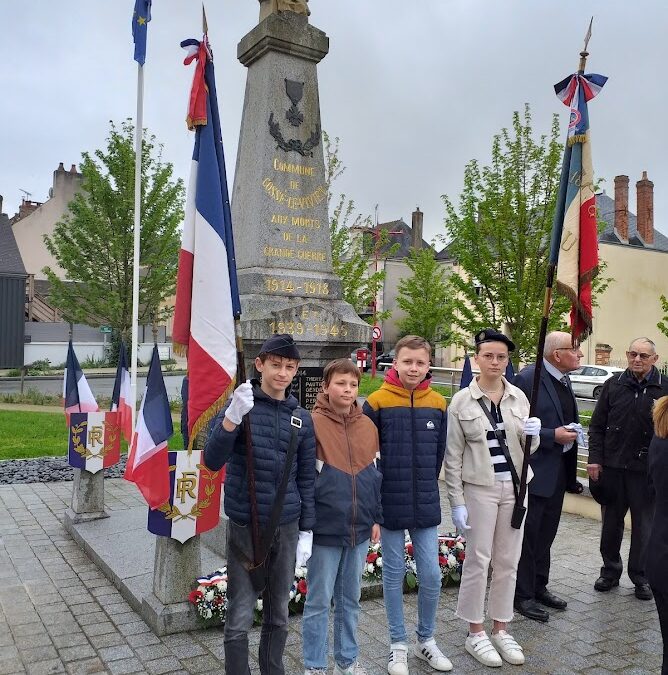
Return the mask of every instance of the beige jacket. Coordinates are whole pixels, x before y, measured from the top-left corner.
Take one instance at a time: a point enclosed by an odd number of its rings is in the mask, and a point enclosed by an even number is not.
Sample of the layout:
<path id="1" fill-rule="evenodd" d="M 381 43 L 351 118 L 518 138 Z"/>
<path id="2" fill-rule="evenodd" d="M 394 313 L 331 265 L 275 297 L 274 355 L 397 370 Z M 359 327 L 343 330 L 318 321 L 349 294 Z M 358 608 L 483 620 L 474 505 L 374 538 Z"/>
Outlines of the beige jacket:
<path id="1" fill-rule="evenodd" d="M 469 386 L 455 394 L 448 408 L 447 442 L 445 460 L 445 479 L 449 501 L 452 506 L 465 504 L 463 486 L 464 482 L 484 486 L 493 486 L 495 481 L 494 471 L 487 442 L 487 431 L 492 428 L 478 401 L 481 397 L 489 410 L 491 404 L 474 379 Z M 524 418 L 529 415 L 529 403 L 525 395 L 521 390 L 502 378 L 505 388 L 500 404 L 508 448 L 518 475 L 521 475 L 524 442 L 525 438 L 523 432 Z M 540 440 L 537 435 L 532 441 L 531 453 L 535 452 Z M 529 465 L 527 482 L 531 480 L 533 473 Z"/>

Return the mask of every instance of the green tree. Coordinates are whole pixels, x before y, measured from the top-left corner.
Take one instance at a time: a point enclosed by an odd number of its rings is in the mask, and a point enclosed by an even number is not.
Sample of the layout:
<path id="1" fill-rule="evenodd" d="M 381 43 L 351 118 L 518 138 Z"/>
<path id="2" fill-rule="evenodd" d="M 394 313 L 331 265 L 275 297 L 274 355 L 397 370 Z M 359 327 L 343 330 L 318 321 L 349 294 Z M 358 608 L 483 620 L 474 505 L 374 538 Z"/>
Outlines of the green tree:
<path id="1" fill-rule="evenodd" d="M 44 237 L 46 246 L 66 275 L 66 281 L 61 280 L 49 266 L 44 269 L 50 283 L 50 301 L 61 310 L 68 321 L 111 326 L 114 334 L 129 340 L 132 323 L 133 244 L 135 164 L 133 124 L 127 119 L 119 128 L 112 122 L 106 148 L 83 154 L 80 167 L 83 178 L 82 189 L 69 204 L 69 212 L 55 227 L 53 235 Z M 180 242 L 179 226 L 183 219 L 184 186 L 181 179 L 173 180 L 173 166 L 161 159 L 162 145 L 156 145 L 155 137 L 145 132 L 142 145 L 142 178 L 140 260 L 141 265 L 139 324 L 159 323 L 168 318 L 174 309 L 163 301 L 174 294 Z"/>
<path id="2" fill-rule="evenodd" d="M 668 337 L 668 299 L 665 295 L 661 295 L 660 298 L 661 308 L 664 315 L 661 320 L 657 324 L 657 326 L 662 333 Z"/>
<path id="3" fill-rule="evenodd" d="M 451 342 L 452 309 L 451 292 L 443 266 L 439 264 L 432 249 L 411 250 L 406 262 L 412 273 L 410 277 L 400 280 L 398 290 L 397 304 L 407 315 L 397 323 L 401 335 L 415 334 L 424 337 L 433 347 Z"/>
<path id="4" fill-rule="evenodd" d="M 463 189 L 457 210 L 447 195 L 443 197 L 446 213 L 445 226 L 449 249 L 459 268 L 450 278 L 454 294 L 453 341 L 465 346 L 479 329 L 489 326 L 506 329 L 517 346 L 516 359 L 526 361 L 535 358 L 540 322 L 543 310 L 552 224 L 559 184 L 563 145 L 560 139 L 558 117 L 554 114 L 550 132 L 534 140 L 530 108 L 526 104 L 523 115 L 515 111 L 510 129 L 505 128 L 493 137 L 491 165 L 481 167 L 476 160 L 470 161 L 465 168 Z M 564 297 L 554 294 L 549 323 L 549 329 L 565 329 L 564 314 L 568 312 L 571 303 Z M 609 281 L 601 275 L 594 281 L 594 297 L 604 291 Z"/>
<path id="5" fill-rule="evenodd" d="M 332 192 L 332 184 L 346 170 L 339 157 L 340 138 L 330 139 L 326 132 L 323 132 L 325 158 L 326 178 L 330 211 L 330 231 L 333 271 L 341 280 L 344 300 L 351 304 L 359 314 L 372 305 L 382 287 L 385 276 L 384 269 L 372 270 L 375 258 L 381 259 L 391 256 L 397 249 L 397 245 L 391 245 L 386 231 L 379 231 L 375 237 L 371 219 L 355 213 L 355 203 L 344 194 L 340 194 L 335 198 Z M 391 311 L 376 312 L 376 320 L 381 321 L 389 318 Z"/>

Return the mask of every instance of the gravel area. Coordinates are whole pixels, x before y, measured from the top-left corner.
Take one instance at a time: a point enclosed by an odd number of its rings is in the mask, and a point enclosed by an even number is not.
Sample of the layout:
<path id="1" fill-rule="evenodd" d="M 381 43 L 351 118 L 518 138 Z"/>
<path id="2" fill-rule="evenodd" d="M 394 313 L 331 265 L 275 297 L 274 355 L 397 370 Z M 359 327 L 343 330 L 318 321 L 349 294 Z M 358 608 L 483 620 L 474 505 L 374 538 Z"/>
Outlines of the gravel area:
<path id="1" fill-rule="evenodd" d="M 0 461 L 0 485 L 6 484 L 65 481 L 73 481 L 74 469 L 67 463 L 67 456 L 61 457 L 48 457 L 20 460 L 8 460 Z M 123 454 L 117 464 L 104 470 L 105 478 L 122 478 L 125 468 L 127 455 Z"/>

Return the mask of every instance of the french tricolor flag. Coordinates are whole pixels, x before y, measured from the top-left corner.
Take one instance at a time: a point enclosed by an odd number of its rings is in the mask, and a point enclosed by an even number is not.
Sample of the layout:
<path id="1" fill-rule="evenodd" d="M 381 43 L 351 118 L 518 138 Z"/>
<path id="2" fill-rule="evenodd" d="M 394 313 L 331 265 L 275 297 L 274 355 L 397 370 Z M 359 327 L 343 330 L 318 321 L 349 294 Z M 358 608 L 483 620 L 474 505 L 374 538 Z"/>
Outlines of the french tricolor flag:
<path id="1" fill-rule="evenodd" d="M 78 361 L 70 338 L 68 349 L 64 376 L 63 391 L 64 410 L 66 415 L 68 426 L 69 422 L 70 414 L 74 412 L 98 412 L 99 408 Z"/>
<path id="2" fill-rule="evenodd" d="M 189 52 L 185 63 L 197 62 L 191 93 L 188 120 L 189 126 L 196 129 L 196 134 L 186 206 L 182 243 L 179 259 L 173 334 L 175 352 L 187 354 L 189 381 L 188 420 L 190 450 L 198 433 L 222 407 L 233 389 L 236 377 L 236 345 L 234 319 L 241 314 L 237 282 L 229 198 L 212 58 L 205 36 L 202 41 L 186 40 L 180 44 Z"/>
<path id="3" fill-rule="evenodd" d="M 170 483 L 168 457 L 168 439 L 173 435 L 173 427 L 169 402 L 161 369 L 157 346 L 154 345 L 144 396 L 141 405 L 128 457 L 124 478 L 136 484 L 151 509 L 155 509 L 170 499 Z"/>
<path id="4" fill-rule="evenodd" d="M 119 352 L 119 361 L 113 390 L 111 410 L 118 412 L 118 418 L 120 427 L 124 437 L 128 443 L 131 443 L 133 434 L 132 427 L 132 408 L 130 404 L 131 397 L 130 376 L 127 364 L 126 348 L 124 342 L 121 341 Z"/>

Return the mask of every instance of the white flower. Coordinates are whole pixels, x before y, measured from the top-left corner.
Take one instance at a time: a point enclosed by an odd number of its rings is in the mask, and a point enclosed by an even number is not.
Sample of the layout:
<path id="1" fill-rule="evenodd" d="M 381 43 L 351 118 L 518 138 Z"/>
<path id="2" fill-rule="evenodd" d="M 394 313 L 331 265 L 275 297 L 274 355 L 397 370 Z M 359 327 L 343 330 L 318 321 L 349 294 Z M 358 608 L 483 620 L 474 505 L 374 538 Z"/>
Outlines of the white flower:
<path id="1" fill-rule="evenodd" d="M 213 600 L 215 595 L 213 590 L 207 590 L 204 596 L 205 600 L 209 602 Z"/>
<path id="2" fill-rule="evenodd" d="M 377 567 L 382 568 L 383 560 L 382 562 L 382 557 L 379 556 L 376 560 L 375 562 Z"/>
<path id="3" fill-rule="evenodd" d="M 224 593 L 227 591 L 227 582 L 225 581 L 219 581 L 216 586 L 219 590 Z"/>
<path id="4" fill-rule="evenodd" d="M 369 573 L 373 573 L 374 571 L 374 567 L 373 563 L 369 563 L 368 565 L 367 563 L 367 572 Z"/>
<path id="5" fill-rule="evenodd" d="M 256 608 L 258 611 L 262 611 L 263 607 L 263 602 L 261 598 L 258 598 L 256 602 Z"/>
<path id="6" fill-rule="evenodd" d="M 291 599 L 292 601 L 295 597 L 295 591 L 293 590 L 291 590 L 289 594 L 290 601 Z"/>
<path id="7" fill-rule="evenodd" d="M 457 565 L 457 561 L 453 554 L 449 554 L 447 558 L 447 562 L 449 567 L 456 567 Z"/>
<path id="8" fill-rule="evenodd" d="M 458 550 L 463 550 L 464 548 L 464 544 L 460 541 L 459 541 L 455 544 L 455 548 Z"/>
<path id="9" fill-rule="evenodd" d="M 297 593 L 295 597 L 295 601 L 298 603 L 300 602 L 301 598 L 302 597 L 300 593 Z"/>
<path id="10" fill-rule="evenodd" d="M 212 613 L 211 609 L 206 609 L 204 613 L 204 617 L 205 619 L 209 619 L 212 617 Z"/>

